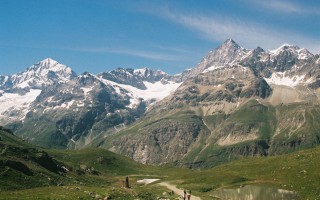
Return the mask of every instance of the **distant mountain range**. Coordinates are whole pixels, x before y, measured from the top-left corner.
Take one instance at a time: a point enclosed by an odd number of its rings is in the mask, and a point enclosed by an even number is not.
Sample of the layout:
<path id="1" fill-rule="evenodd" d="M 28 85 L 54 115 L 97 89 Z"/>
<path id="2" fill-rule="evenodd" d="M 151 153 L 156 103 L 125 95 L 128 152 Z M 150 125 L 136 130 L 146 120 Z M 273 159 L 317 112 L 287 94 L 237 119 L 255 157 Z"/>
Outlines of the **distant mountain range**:
<path id="1" fill-rule="evenodd" d="M 143 163 L 185 165 L 191 167 L 208 166 L 245 156 L 264 156 L 284 153 L 317 145 L 320 141 L 319 123 L 320 115 L 319 99 L 320 91 L 320 55 L 314 55 L 305 49 L 290 45 L 284 45 L 273 51 L 266 51 L 259 47 L 252 50 L 244 49 L 232 40 L 228 39 L 202 59 L 196 67 L 173 76 L 146 68 L 137 70 L 120 68 L 95 75 L 88 73 L 78 75 L 68 67 L 48 58 L 30 67 L 26 71 L 10 76 L 0 76 L 0 124 L 12 129 L 17 134 L 35 143 L 54 148 L 67 148 L 78 149 L 86 146 L 103 147 L 128 156 Z"/>
<path id="2" fill-rule="evenodd" d="M 134 70 L 121 68 L 95 75 L 88 73 L 77 75 L 71 68 L 61 64 L 49 58 L 31 66 L 24 71 L 10 76 L 0 76 L 0 100 L 1 104 L 0 113 L 0 119 L 1 125 L 5 125 L 16 131 L 16 133 L 38 144 L 54 148 L 79 148 L 89 143 L 95 137 L 101 133 L 109 130 L 113 132 L 125 127 L 134 121 L 139 117 L 154 103 L 164 98 L 176 89 L 181 83 L 178 77 L 171 76 L 161 71 L 154 71 L 147 68 Z"/>
<path id="3" fill-rule="evenodd" d="M 202 59 L 196 67 L 184 73 L 183 82 L 174 92 L 151 108 L 139 121 L 118 134 L 103 140 L 96 141 L 95 144 L 125 155 L 143 163 L 183 165 L 190 167 L 203 167 L 210 166 L 247 156 L 265 156 L 285 153 L 318 145 L 320 141 L 319 123 L 320 115 L 319 99 L 320 57 L 296 46 L 284 45 L 273 51 L 266 51 L 259 47 L 250 51 L 243 48 L 233 41 L 229 39 Z"/>

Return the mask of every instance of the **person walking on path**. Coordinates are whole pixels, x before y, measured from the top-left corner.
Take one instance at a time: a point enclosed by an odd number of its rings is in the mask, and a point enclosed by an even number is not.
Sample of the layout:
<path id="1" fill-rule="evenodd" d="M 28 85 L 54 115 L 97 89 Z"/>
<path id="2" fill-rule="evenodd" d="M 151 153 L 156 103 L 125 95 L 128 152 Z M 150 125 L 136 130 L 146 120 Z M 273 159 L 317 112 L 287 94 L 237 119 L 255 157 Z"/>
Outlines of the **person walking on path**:
<path id="1" fill-rule="evenodd" d="M 186 200 L 186 191 L 184 189 L 183 194 L 183 200 Z"/>
<path id="2" fill-rule="evenodd" d="M 189 190 L 189 193 L 187 195 L 187 200 L 190 200 L 191 198 L 191 190 Z"/>

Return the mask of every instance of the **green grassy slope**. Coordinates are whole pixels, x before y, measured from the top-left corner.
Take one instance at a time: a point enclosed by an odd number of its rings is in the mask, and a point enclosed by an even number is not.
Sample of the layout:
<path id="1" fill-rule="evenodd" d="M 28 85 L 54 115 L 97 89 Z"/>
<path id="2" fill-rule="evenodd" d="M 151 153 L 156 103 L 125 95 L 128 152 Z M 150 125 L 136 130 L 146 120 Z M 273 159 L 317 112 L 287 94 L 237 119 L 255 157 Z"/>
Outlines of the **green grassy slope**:
<path id="1" fill-rule="evenodd" d="M 29 144 L 8 132 L 0 129 L 0 199 L 87 199 L 109 196 L 115 199 L 154 199 L 158 197 L 169 198 L 175 198 L 162 193 L 170 191 L 156 184 L 152 184 L 143 186 L 136 183 L 137 180 L 144 178 L 158 178 L 176 185 L 180 188 L 192 190 L 193 194 L 199 196 L 203 199 L 212 199 L 215 189 L 226 187 L 238 187 L 242 185 L 266 185 L 287 190 L 296 191 L 302 199 L 320 199 L 320 194 L 318 187 L 320 180 L 320 147 L 296 152 L 279 156 L 246 158 L 204 170 L 194 170 L 164 166 L 150 166 L 141 164 L 103 149 L 87 149 L 76 151 L 44 150 Z M 125 176 L 130 176 L 131 189 L 121 187 Z M 62 165 L 69 170 L 61 170 Z M 44 165 L 49 162 L 50 166 Z"/>
<path id="2" fill-rule="evenodd" d="M 25 142 L 21 139 L 13 135 L 11 132 L 1 128 L 0 133 L 0 165 L 1 173 L 0 186 L 1 184 L 0 190 L 17 189 L 36 187 L 46 185 L 59 184 L 57 183 L 61 181 L 59 173 L 62 173 L 63 169 L 61 169 L 59 162 L 53 159 L 47 153 L 33 145 L 29 144 Z"/>
<path id="3" fill-rule="evenodd" d="M 161 195 L 163 191 L 156 187 L 140 188 L 140 186 L 133 184 L 131 189 L 122 188 L 122 182 L 126 176 L 135 174 L 139 175 L 144 174 L 152 175 L 151 177 L 158 177 L 159 170 L 157 167 L 147 166 L 135 162 L 127 158 L 113 153 L 103 149 L 86 149 L 79 151 L 72 151 L 46 150 L 25 142 L 25 141 L 14 135 L 9 131 L 2 128 L 0 130 L 0 199 L 78 199 L 89 199 L 108 196 L 114 199 L 130 199 L 134 196 L 151 196 L 146 194 L 150 193 L 152 198 Z M 135 183 L 140 176 L 133 176 L 130 182 Z"/>
<path id="4" fill-rule="evenodd" d="M 279 156 L 265 157 L 247 158 L 221 165 L 210 169 L 198 171 L 192 171 L 192 173 L 179 174 L 181 182 L 177 182 L 179 187 L 192 190 L 194 193 L 207 199 L 211 199 L 210 197 L 213 193 L 215 189 L 225 187 L 238 187 L 242 185 L 249 185 L 253 184 L 274 186 L 274 187 L 297 192 L 302 199 L 320 199 L 319 183 L 320 181 L 320 147 L 316 147 L 316 148 L 305 150 Z"/>

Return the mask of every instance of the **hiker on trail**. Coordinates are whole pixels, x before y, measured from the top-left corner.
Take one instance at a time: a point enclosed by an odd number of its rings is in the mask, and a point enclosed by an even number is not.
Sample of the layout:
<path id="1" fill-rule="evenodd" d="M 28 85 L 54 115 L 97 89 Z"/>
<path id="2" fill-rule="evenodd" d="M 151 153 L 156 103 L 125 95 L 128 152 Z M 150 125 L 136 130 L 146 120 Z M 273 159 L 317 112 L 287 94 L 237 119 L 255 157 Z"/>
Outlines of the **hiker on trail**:
<path id="1" fill-rule="evenodd" d="M 183 193 L 184 192 L 183 196 L 183 200 L 186 200 L 186 191 L 184 189 Z"/>
<path id="2" fill-rule="evenodd" d="M 189 193 L 187 195 L 187 200 L 190 200 L 191 196 L 191 190 L 189 190 Z"/>

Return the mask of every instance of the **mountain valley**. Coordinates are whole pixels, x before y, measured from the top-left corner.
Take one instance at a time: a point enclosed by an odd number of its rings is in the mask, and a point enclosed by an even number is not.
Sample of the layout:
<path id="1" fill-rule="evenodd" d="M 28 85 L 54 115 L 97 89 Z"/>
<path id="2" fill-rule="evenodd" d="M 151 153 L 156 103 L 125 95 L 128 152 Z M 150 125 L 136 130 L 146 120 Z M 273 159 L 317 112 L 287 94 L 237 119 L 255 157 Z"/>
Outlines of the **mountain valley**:
<path id="1" fill-rule="evenodd" d="M 33 65 L 24 71 L 10 76 L 0 76 L 0 152 L 0 199 L 16 199 L 22 196 L 26 199 L 43 198 L 68 199 L 80 198 L 85 199 L 97 199 L 107 197 L 113 199 L 154 199 L 159 198 L 172 199 L 179 198 L 180 193 L 170 194 L 172 188 L 179 192 L 183 189 L 192 190 L 194 196 L 202 199 L 223 198 L 234 198 L 232 188 L 243 189 L 245 195 L 279 195 L 288 199 L 318 199 L 319 162 L 320 124 L 319 82 L 320 72 L 320 56 L 311 54 L 308 50 L 290 45 L 284 45 L 273 51 L 266 51 L 259 47 L 253 50 L 244 49 L 232 40 L 228 39 L 202 59 L 196 67 L 175 75 L 169 75 L 159 70 L 122 68 L 94 75 L 88 72 L 78 75 L 69 67 L 49 58 Z M 122 184 L 126 177 L 130 177 L 131 186 L 127 188 Z M 142 185 L 136 181 L 153 180 L 153 183 Z"/>

